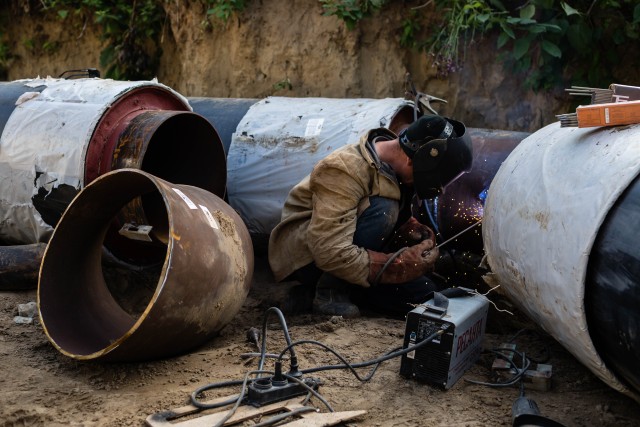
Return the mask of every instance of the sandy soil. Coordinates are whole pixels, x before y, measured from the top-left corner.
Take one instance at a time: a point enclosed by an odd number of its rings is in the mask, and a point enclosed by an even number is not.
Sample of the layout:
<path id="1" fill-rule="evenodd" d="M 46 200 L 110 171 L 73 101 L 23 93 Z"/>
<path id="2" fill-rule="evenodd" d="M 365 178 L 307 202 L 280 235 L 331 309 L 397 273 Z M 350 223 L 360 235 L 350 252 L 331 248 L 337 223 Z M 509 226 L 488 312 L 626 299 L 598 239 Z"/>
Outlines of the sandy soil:
<path id="1" fill-rule="evenodd" d="M 287 288 L 271 283 L 263 261 L 258 259 L 253 289 L 243 308 L 232 324 L 224 328 L 219 337 L 191 353 L 165 360 L 117 364 L 78 362 L 59 353 L 48 341 L 40 324 L 16 324 L 17 305 L 35 300 L 36 291 L 0 292 L 0 355 L 2 368 L 0 378 L 0 426 L 142 426 L 148 416 L 157 412 L 186 405 L 192 390 L 209 383 L 242 378 L 247 371 L 256 368 L 255 360 L 248 365 L 239 355 L 256 350 L 245 338 L 249 327 L 261 327 L 264 309 Z M 494 388 L 468 383 L 466 379 L 488 381 L 493 355 L 485 354 L 450 390 L 444 391 L 399 376 L 400 360 L 394 359 L 384 363 L 369 382 L 361 383 L 349 371 L 337 370 L 314 373 L 313 377 L 321 379 L 320 394 L 338 411 L 363 409 L 367 412 L 350 426 L 470 426 L 511 425 L 511 407 L 519 392 L 516 387 Z M 543 415 L 569 426 L 640 426 L 640 405 L 613 390 L 596 378 L 550 337 L 539 331 L 520 335 L 514 340 L 518 347 L 532 357 L 548 352 L 553 369 L 553 385 L 550 391 L 527 390 L 527 396 L 536 401 Z M 292 340 L 313 339 L 329 345 L 353 363 L 369 360 L 402 345 L 405 325 L 403 320 L 368 314 L 356 320 L 331 319 L 325 316 L 304 314 L 286 316 Z M 535 326 L 519 315 L 510 316 L 491 308 L 484 347 L 491 348 L 505 342 L 523 327 L 535 330 Z M 336 363 L 336 358 L 319 347 L 304 345 L 298 349 L 301 369 Z M 278 352 L 286 345 L 275 317 L 269 318 L 268 351 Z M 222 396 L 237 393 L 236 387 L 219 391 Z M 327 410 L 316 398 L 311 402 L 322 411 Z M 204 399 L 215 397 L 208 392 Z M 507 302 L 497 301 L 498 306 Z"/>

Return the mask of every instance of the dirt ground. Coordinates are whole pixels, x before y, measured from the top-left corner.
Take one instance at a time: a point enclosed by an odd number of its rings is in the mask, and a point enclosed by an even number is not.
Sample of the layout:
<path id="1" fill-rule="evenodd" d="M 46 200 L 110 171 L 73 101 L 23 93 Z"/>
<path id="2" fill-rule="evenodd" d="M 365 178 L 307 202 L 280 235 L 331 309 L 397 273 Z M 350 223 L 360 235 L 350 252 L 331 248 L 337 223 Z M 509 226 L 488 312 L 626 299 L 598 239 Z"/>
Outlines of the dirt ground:
<path id="1" fill-rule="evenodd" d="M 219 336 L 191 353 L 170 359 L 136 363 L 114 364 L 76 361 L 58 352 L 48 341 L 39 322 L 16 325 L 17 305 L 36 300 L 36 291 L 0 292 L 0 427 L 33 426 L 144 426 L 146 417 L 157 412 L 186 405 L 190 394 L 197 388 L 210 383 L 243 378 L 244 374 L 258 365 L 255 360 L 248 365 L 239 355 L 256 350 L 245 338 L 249 327 L 261 327 L 265 308 L 287 287 L 273 284 L 263 259 L 257 258 L 253 287 L 243 308 L 232 323 L 224 328 Z M 363 383 L 346 370 L 332 370 L 310 374 L 323 381 L 318 391 L 337 411 L 366 410 L 364 415 L 348 424 L 352 426 L 475 426 L 511 425 L 511 406 L 520 393 L 516 387 L 494 388 L 468 383 L 467 379 L 488 381 L 494 356 L 487 353 L 450 389 L 445 391 L 399 376 L 400 358 L 395 358 L 382 364 L 371 380 Z M 605 385 L 580 364 L 551 337 L 538 331 L 518 335 L 513 342 L 531 357 L 548 352 L 548 363 L 553 366 L 552 388 L 548 391 L 526 390 L 527 397 L 535 399 L 542 414 L 568 426 L 640 426 L 640 405 Z M 366 313 L 361 319 L 347 320 L 307 314 L 286 316 L 292 340 L 317 340 L 333 348 L 353 363 L 369 360 L 402 345 L 405 325 L 403 320 Z M 522 328 L 535 330 L 535 326 L 517 313 L 510 316 L 491 307 L 484 345 L 486 350 L 507 341 Z M 337 363 L 336 358 L 318 346 L 303 345 L 297 349 L 301 369 Z M 270 316 L 266 350 L 277 353 L 286 346 L 275 316 Z M 233 387 L 219 391 L 220 396 L 236 394 L 239 389 Z M 323 411 L 328 410 L 315 398 L 310 402 Z M 507 301 L 496 301 L 497 306 L 506 308 Z M 216 396 L 207 392 L 205 401 Z"/>

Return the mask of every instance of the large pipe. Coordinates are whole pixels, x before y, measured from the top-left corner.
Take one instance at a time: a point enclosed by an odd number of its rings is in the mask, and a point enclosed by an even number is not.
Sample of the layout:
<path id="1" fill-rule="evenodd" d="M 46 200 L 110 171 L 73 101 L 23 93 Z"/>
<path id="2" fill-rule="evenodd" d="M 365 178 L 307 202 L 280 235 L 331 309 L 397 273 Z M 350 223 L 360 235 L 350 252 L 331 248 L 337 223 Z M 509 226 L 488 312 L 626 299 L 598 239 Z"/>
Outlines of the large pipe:
<path id="1" fill-rule="evenodd" d="M 220 135 L 228 157 L 229 177 L 228 195 L 229 203 L 237 209 L 247 224 L 254 241 L 263 242 L 280 219 L 282 206 L 290 189 L 312 170 L 317 161 L 343 145 L 357 141 L 357 137 L 374 127 L 386 127 L 397 133 L 413 122 L 413 104 L 401 98 L 376 100 L 370 99 L 283 98 L 273 97 L 262 100 L 196 97 L 188 99 L 194 110 L 212 123 Z M 432 202 L 430 208 L 434 222 L 445 238 L 455 235 L 482 216 L 483 194 L 501 164 L 515 146 L 530 133 L 470 128 L 474 151 L 473 169 L 448 187 L 445 195 Z M 482 254 L 482 238 L 479 230 L 467 234 L 450 245 Z M 317 134 L 309 130 L 309 123 L 323 122 Z"/>
<path id="2" fill-rule="evenodd" d="M 147 360 L 175 355 L 194 348 L 212 337 L 235 316 L 248 294 L 253 270 L 253 253 L 249 235 L 242 221 L 232 208 L 214 194 L 196 187 L 170 183 L 137 169 L 119 169 L 100 176 L 81 191 L 65 211 L 49 242 L 41 266 L 38 290 L 38 304 L 41 320 L 47 337 L 60 352 L 75 359 L 86 360 L 96 359 L 126 361 Z M 151 230 L 148 245 L 163 248 L 165 260 L 148 289 L 140 283 L 131 284 L 124 298 L 106 278 L 101 265 L 103 242 L 110 224 L 121 208 L 136 197 L 140 199 Z"/>
<path id="3" fill-rule="evenodd" d="M 640 185 L 637 180 L 640 169 L 640 126 L 605 128 L 561 128 L 559 123 L 554 123 L 533 134 L 516 147 L 498 171 L 489 189 L 485 212 L 483 234 L 488 261 L 494 279 L 515 303 L 596 375 L 613 388 L 640 401 L 640 376 L 636 364 L 640 357 L 640 282 L 637 243 L 640 239 Z"/>
<path id="4" fill-rule="evenodd" d="M 39 268 L 46 246 L 44 243 L 34 243 L 36 244 L 12 246 L 0 246 L 0 291 L 10 291 L 34 289 L 37 285 Z"/>
<path id="5" fill-rule="evenodd" d="M 472 140 L 473 154 L 473 161 L 471 170 L 447 186 L 443 195 L 438 197 L 424 205 L 430 212 L 436 227 L 442 238 L 446 239 L 457 234 L 483 218 L 486 193 L 493 178 L 503 162 L 515 147 L 530 134 L 522 132 L 474 128 L 468 128 L 469 134 Z M 481 229 L 481 225 L 464 234 L 449 244 L 448 248 L 454 248 L 478 254 L 483 254 L 483 245 Z"/>
<path id="6" fill-rule="evenodd" d="M 226 161 L 221 141 L 215 130 L 207 120 L 192 112 L 186 99 L 171 89 L 156 82 L 123 82 L 99 79 L 68 80 L 47 78 L 6 83 L 0 86 L 0 128 L 0 178 L 3 182 L 0 192 L 0 241 L 16 244 L 46 242 L 64 209 L 81 188 L 105 172 L 124 166 L 140 167 L 172 182 L 199 186 L 223 197 L 226 183 Z"/>

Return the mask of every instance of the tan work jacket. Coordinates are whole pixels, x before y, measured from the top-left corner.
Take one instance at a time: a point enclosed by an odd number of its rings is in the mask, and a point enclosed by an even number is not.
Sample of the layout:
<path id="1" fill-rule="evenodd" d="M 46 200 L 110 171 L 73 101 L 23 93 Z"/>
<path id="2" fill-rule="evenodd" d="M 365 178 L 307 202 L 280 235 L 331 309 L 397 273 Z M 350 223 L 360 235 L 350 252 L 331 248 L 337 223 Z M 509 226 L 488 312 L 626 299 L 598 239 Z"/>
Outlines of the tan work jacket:
<path id="1" fill-rule="evenodd" d="M 312 172 L 291 190 L 285 202 L 280 223 L 271 232 L 269 244 L 269 261 L 276 280 L 281 281 L 298 269 L 314 261 L 318 268 L 350 283 L 368 287 L 369 256 L 366 250 L 352 243 L 358 217 L 369 205 L 369 197 L 375 195 L 400 201 L 401 191 L 395 176 L 383 168 L 369 140 L 372 134 L 382 134 L 392 138 L 397 138 L 391 131 L 382 128 L 371 131 L 362 137 L 359 143 L 342 147 L 317 163 Z"/>

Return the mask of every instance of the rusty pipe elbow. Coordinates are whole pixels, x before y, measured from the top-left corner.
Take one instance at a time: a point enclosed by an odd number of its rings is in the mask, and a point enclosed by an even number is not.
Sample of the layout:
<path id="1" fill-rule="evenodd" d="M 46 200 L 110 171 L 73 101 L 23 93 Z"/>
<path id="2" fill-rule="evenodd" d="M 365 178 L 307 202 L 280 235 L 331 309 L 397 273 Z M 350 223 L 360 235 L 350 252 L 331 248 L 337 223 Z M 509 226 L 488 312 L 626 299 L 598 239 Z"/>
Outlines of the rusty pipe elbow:
<path id="1" fill-rule="evenodd" d="M 197 187 L 173 184 L 137 169 L 119 169 L 101 176 L 82 190 L 65 211 L 51 238 L 41 265 L 38 288 L 38 305 L 42 324 L 49 341 L 65 355 L 82 360 L 98 359 L 124 361 L 150 360 L 180 354 L 204 343 L 230 322 L 240 309 L 248 293 L 253 269 L 253 252 L 248 231 L 236 212 L 217 196 Z M 164 260 L 156 275 L 157 279 L 137 312 L 110 287 L 101 263 L 103 243 L 111 222 L 121 208 L 135 198 L 140 198 L 154 238 L 147 244 L 165 248 Z M 129 287 L 144 286 L 137 283 L 128 283 Z"/>

